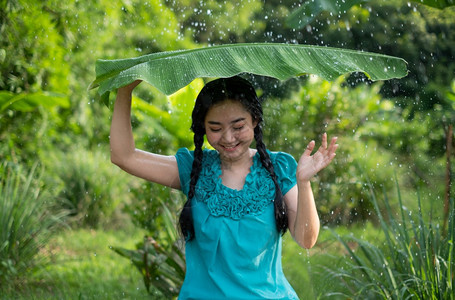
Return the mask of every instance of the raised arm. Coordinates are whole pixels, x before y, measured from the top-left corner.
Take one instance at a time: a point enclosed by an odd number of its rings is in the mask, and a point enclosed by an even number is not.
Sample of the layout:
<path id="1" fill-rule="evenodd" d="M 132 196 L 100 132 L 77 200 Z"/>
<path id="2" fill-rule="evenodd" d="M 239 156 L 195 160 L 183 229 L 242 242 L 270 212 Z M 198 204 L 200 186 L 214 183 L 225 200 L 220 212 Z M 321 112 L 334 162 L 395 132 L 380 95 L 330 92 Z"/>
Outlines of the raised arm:
<path id="1" fill-rule="evenodd" d="M 115 101 L 110 133 L 111 161 L 122 169 L 131 174 L 138 177 L 173 188 L 180 189 L 180 183 L 177 164 L 175 157 L 160 155 L 136 149 L 131 124 L 131 111 L 132 91 L 141 81 L 138 80 L 124 87 L 118 89 L 116 101 Z"/>
<path id="2" fill-rule="evenodd" d="M 311 155 L 316 143 L 312 140 L 299 160 L 296 174 L 297 178 L 297 185 L 292 188 L 284 197 L 288 210 L 288 218 L 289 230 L 295 241 L 303 248 L 312 248 L 316 242 L 319 233 L 320 223 L 316 207 L 310 182 L 311 178 L 317 174 L 321 170 L 325 168 L 332 161 L 336 154 L 335 153 L 338 146 L 336 143 L 337 138 L 332 138 L 330 145 L 327 145 L 327 135 L 324 133 L 321 146 L 315 154 Z"/>

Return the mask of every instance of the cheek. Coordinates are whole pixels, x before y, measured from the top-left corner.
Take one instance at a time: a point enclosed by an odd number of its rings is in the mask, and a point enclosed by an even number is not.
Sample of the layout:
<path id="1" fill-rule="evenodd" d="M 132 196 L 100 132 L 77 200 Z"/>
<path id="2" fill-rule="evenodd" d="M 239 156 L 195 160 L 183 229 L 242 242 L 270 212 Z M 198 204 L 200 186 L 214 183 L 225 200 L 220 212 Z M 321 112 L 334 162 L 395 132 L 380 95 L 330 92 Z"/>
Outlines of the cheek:
<path id="1" fill-rule="evenodd" d="M 212 133 L 208 132 L 207 134 L 206 132 L 206 137 L 208 142 L 210 143 L 208 144 L 211 144 L 215 142 L 219 139 L 218 135 L 216 133 Z"/>
<path id="2" fill-rule="evenodd" d="M 239 133 L 239 137 L 247 139 L 254 138 L 254 128 L 248 128 L 248 129 L 243 131 Z"/>

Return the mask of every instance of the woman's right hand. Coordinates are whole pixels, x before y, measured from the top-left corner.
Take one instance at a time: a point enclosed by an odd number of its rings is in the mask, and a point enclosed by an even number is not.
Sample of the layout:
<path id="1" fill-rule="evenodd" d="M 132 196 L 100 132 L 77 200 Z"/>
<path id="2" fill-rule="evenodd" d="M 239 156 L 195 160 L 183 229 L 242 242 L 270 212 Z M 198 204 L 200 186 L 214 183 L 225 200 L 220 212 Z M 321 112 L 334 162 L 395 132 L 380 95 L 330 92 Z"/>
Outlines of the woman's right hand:
<path id="1" fill-rule="evenodd" d="M 138 86 L 142 81 L 143 80 L 138 79 L 127 85 L 119 88 L 118 91 L 119 92 L 126 92 L 131 93 L 137 85 Z"/>

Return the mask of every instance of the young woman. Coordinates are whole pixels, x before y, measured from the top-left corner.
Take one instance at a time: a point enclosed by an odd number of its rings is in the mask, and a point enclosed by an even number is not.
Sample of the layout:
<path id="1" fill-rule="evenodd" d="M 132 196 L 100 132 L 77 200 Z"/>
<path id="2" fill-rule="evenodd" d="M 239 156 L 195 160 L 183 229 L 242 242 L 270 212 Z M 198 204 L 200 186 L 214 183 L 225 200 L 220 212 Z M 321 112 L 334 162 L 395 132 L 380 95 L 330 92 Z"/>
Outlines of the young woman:
<path id="1" fill-rule="evenodd" d="M 187 198 L 179 219 L 181 231 L 186 241 L 186 276 L 178 299 L 299 299 L 284 276 L 281 264 L 281 237 L 288 229 L 296 242 L 302 247 L 310 248 L 315 244 L 319 230 L 319 220 L 309 180 L 332 161 L 338 146 L 334 137 L 328 146 L 327 134 L 322 135 L 322 146 L 313 154 L 315 142 L 311 141 L 297 163 L 293 157 L 283 152 L 269 152 L 262 141 L 262 108 L 254 89 L 250 83 L 239 76 L 209 81 L 198 95 L 192 115 L 192 129 L 194 133 L 194 152 L 184 148 L 178 150 L 175 156 L 164 156 L 135 149 L 130 118 L 132 90 L 140 83 L 140 80 L 118 90 L 111 127 L 110 140 L 112 162 L 131 174 L 153 182 L 183 191 Z M 215 150 L 203 149 L 204 135 Z M 249 148 L 255 140 L 256 149 Z"/>

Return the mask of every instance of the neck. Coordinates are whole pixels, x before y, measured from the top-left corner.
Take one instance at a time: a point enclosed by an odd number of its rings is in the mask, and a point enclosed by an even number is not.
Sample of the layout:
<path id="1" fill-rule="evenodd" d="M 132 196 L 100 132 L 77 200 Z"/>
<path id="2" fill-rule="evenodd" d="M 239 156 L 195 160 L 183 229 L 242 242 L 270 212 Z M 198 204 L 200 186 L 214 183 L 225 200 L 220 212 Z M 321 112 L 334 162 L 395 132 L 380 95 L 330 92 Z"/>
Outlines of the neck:
<path id="1" fill-rule="evenodd" d="M 220 156 L 221 164 L 221 169 L 224 170 L 233 170 L 246 167 L 250 168 L 252 164 L 254 155 L 257 151 L 254 149 L 250 148 L 248 152 L 245 152 L 245 154 L 235 160 L 226 159 L 221 157 Z"/>

